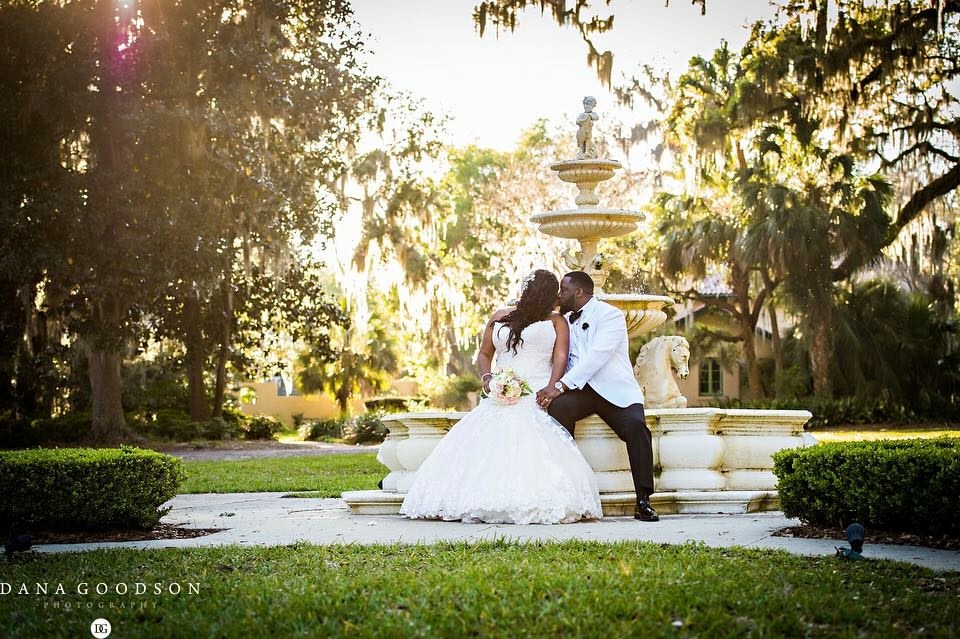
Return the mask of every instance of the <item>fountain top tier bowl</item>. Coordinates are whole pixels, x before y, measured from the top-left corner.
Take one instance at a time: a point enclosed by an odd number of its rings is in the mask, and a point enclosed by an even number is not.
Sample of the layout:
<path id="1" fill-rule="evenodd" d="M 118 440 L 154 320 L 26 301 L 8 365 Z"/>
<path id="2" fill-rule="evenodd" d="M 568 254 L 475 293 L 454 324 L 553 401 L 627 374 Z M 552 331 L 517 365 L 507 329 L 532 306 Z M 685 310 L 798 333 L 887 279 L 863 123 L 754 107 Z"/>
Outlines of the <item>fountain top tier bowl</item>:
<path id="1" fill-rule="evenodd" d="M 568 183 L 591 182 L 596 183 L 607 180 L 613 177 L 616 171 L 622 168 L 621 162 L 611 159 L 602 158 L 598 159 L 579 159 L 559 161 L 550 165 L 551 170 L 556 171 L 560 179 Z"/>
<path id="2" fill-rule="evenodd" d="M 613 177 L 616 171 L 621 169 L 622 165 L 616 160 L 601 158 L 590 158 L 559 161 L 550 165 L 551 169 L 557 172 L 559 178 L 563 181 L 576 184 L 580 192 L 575 201 L 580 208 L 594 207 L 599 203 L 599 199 L 594 190 L 599 183 Z"/>

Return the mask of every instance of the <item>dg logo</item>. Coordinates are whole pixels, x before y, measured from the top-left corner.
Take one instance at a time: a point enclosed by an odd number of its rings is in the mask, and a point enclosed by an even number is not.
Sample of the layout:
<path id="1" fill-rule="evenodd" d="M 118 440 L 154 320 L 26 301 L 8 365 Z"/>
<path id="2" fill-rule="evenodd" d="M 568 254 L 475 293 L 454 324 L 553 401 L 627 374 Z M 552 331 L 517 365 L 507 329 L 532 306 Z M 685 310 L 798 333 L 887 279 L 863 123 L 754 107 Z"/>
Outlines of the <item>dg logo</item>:
<path id="1" fill-rule="evenodd" d="M 91 624 L 90 629 L 92 636 L 98 639 L 106 639 L 111 633 L 112 628 L 110 623 L 108 620 L 101 618 L 97 618 Z"/>

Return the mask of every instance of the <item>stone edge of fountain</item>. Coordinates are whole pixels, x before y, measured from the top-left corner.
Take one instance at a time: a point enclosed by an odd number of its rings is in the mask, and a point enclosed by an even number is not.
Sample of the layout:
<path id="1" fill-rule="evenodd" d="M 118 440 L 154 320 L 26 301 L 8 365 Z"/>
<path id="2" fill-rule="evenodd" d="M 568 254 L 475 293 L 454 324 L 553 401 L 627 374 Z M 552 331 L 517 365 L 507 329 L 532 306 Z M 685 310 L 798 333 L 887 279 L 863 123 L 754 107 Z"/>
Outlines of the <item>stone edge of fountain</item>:
<path id="1" fill-rule="evenodd" d="M 651 409 L 647 411 L 648 423 L 654 439 L 656 463 L 659 468 L 657 491 L 650 500 L 662 514 L 739 514 L 780 509 L 772 468 L 772 454 L 778 450 L 813 445 L 816 440 L 802 429 L 813 414 L 804 410 L 765 410 L 700 407 L 679 409 Z M 418 467 L 447 430 L 467 413 L 461 411 L 434 411 L 430 412 L 391 414 L 382 419 L 392 429 L 377 455 L 390 473 L 383 479 L 387 490 L 349 491 L 342 494 L 354 514 L 386 515 L 398 513 L 406 491 Z M 623 467 L 626 456 L 620 440 L 595 416 L 580 422 L 577 440 L 598 476 L 598 482 L 608 488 L 600 496 L 605 516 L 631 516 L 635 497 L 633 491 L 623 489 L 630 484 L 629 471 Z M 397 446 L 405 440 L 409 449 L 399 454 L 411 468 L 399 462 Z M 417 432 L 410 438 L 410 426 Z"/>

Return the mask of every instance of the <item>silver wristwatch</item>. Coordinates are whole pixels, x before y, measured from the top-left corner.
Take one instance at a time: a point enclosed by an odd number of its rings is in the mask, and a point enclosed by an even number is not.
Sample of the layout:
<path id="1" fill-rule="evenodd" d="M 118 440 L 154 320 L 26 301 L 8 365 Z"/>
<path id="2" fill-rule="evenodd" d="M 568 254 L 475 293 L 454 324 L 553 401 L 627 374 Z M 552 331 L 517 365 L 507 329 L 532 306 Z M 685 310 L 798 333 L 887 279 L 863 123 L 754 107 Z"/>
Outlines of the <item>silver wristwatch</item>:
<path id="1" fill-rule="evenodd" d="M 566 389 L 562 381 L 557 381 L 554 386 L 554 387 L 562 393 L 566 391 Z"/>

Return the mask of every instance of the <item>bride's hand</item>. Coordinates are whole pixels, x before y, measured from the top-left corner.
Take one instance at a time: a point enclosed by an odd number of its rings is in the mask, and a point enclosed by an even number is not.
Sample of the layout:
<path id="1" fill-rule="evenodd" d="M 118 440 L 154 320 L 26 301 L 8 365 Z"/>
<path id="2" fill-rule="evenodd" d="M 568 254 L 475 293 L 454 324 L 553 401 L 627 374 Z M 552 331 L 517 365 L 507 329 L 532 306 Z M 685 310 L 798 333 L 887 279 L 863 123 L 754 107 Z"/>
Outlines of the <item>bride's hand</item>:
<path id="1" fill-rule="evenodd" d="M 548 400 L 547 393 L 551 388 L 548 386 L 541 389 L 536 392 L 536 400 L 538 405 L 544 408 L 548 405 L 549 401 Z"/>

